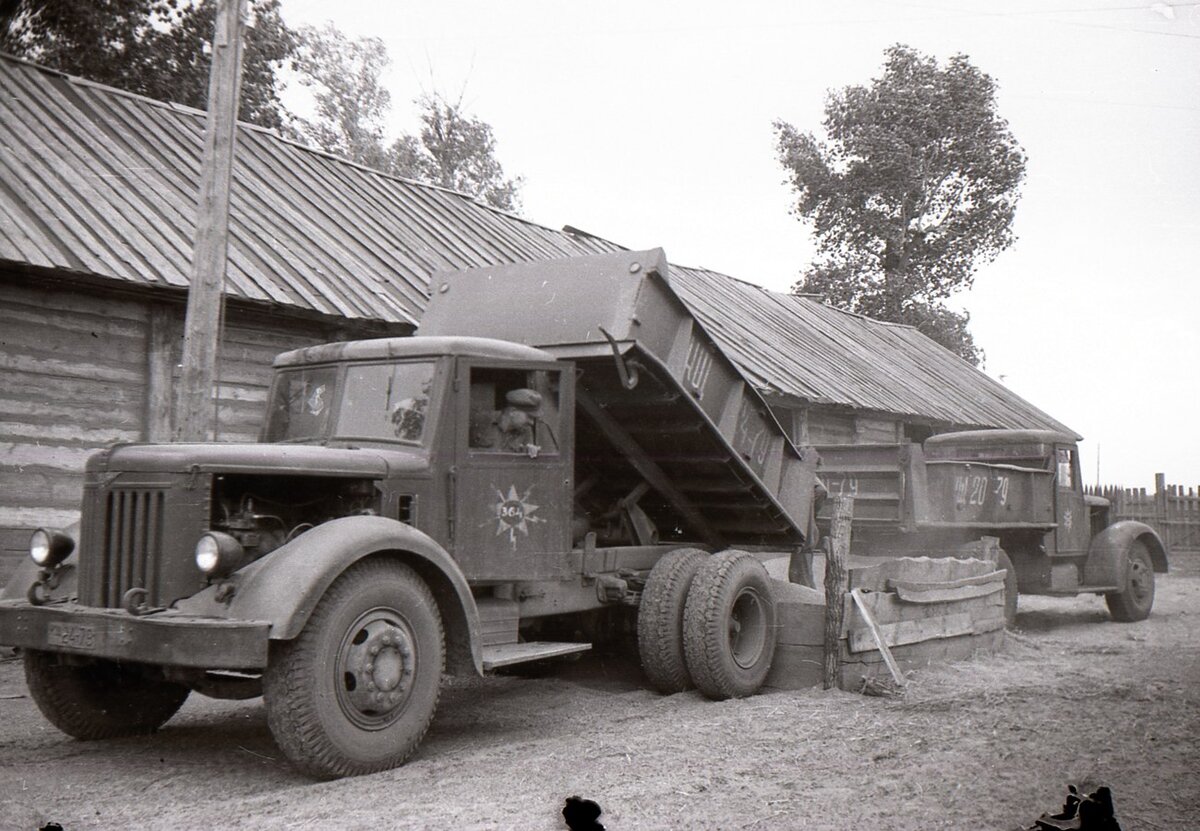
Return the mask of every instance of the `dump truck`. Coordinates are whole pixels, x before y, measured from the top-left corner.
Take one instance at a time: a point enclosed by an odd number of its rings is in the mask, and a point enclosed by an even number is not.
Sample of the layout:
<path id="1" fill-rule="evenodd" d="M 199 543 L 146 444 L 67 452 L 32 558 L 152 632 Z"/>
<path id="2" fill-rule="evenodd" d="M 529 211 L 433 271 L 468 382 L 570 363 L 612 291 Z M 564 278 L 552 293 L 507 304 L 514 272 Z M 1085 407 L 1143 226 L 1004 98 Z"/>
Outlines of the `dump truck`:
<path id="1" fill-rule="evenodd" d="M 996 541 L 999 566 L 1006 570 L 1006 618 L 1015 620 L 1019 593 L 1059 596 L 1102 594 L 1114 620 L 1128 622 L 1148 618 L 1154 599 L 1154 574 L 1168 572 L 1167 548 L 1153 528 L 1138 521 L 1112 521 L 1109 501 L 1083 492 L 1076 439 L 1067 433 L 1041 429 L 993 429 L 943 433 L 929 437 L 922 443 L 820 446 L 820 477 L 831 493 L 853 495 L 852 552 L 870 556 L 955 555 L 979 546 L 986 540 Z"/>
<path id="2" fill-rule="evenodd" d="M 762 559 L 740 548 L 755 547 L 802 556 L 813 524 L 816 454 L 794 446 L 767 406 L 675 294 L 661 249 L 439 273 L 417 336 L 318 345 L 278 355 L 259 443 L 116 444 L 88 458 L 79 527 L 35 531 L 29 558 L 0 598 L 0 643 L 21 648 L 30 694 L 50 723 L 79 740 L 151 732 L 171 718 L 191 692 L 222 698 L 263 697 L 270 730 L 283 753 L 299 769 L 320 779 L 365 773 L 400 765 L 415 751 L 434 715 L 443 673 L 468 674 L 579 652 L 609 637 L 634 638 L 650 685 L 666 693 L 696 686 L 712 699 L 751 695 L 763 683 L 774 651 L 774 608 Z"/>

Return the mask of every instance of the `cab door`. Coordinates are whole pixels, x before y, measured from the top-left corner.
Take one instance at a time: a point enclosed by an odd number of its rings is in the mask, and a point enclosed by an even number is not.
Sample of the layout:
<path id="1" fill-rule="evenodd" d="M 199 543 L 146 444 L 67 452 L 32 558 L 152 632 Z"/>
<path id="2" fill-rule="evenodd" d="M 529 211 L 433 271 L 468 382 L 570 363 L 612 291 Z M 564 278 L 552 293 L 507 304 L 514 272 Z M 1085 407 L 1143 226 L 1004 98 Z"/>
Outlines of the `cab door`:
<path id="1" fill-rule="evenodd" d="M 501 581 L 552 579 L 567 576 L 573 495 L 573 377 L 563 363 L 521 363 L 460 359 L 456 376 L 459 412 L 456 461 L 451 477 L 454 511 L 453 548 L 455 557 L 468 579 Z"/>
<path id="2" fill-rule="evenodd" d="M 1056 511 L 1055 550 L 1050 552 L 1051 556 L 1086 555 L 1090 536 L 1089 513 L 1083 497 L 1077 448 L 1069 445 L 1055 445 L 1055 493 Z"/>

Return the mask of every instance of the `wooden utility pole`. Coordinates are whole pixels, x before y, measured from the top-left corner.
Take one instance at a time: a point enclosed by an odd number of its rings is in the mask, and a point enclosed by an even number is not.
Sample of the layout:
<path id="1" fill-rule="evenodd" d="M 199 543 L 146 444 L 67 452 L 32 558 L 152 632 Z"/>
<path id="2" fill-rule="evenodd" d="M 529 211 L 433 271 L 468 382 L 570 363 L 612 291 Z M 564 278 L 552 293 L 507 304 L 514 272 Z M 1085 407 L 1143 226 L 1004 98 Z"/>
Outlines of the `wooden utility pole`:
<path id="1" fill-rule="evenodd" d="M 840 669 L 841 655 L 840 637 L 844 618 L 844 604 L 848 586 L 847 561 L 849 553 L 854 503 L 853 496 L 842 495 L 834 498 L 834 509 L 831 525 L 831 545 L 826 557 L 824 586 L 826 604 L 824 645 L 823 687 L 830 690 L 838 685 L 841 675 Z"/>
<path id="2" fill-rule="evenodd" d="M 216 371 L 228 243 L 228 214 L 236 136 L 236 125 L 241 83 L 242 27 L 247 0 L 217 0 L 216 24 L 212 50 L 208 105 L 191 274 L 186 317 L 181 376 L 175 400 L 173 437 L 178 441 L 203 441 L 209 439 L 215 425 L 216 413 L 213 388 Z"/>

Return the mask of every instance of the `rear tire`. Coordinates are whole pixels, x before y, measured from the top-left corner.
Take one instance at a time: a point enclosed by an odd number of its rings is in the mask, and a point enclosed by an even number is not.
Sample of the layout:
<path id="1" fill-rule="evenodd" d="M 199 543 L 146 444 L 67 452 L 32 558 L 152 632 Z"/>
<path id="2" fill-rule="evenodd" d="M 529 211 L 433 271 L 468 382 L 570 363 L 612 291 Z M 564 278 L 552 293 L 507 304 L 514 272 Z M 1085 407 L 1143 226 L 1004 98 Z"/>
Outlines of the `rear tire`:
<path id="1" fill-rule="evenodd" d="M 149 678 L 134 668 L 109 661 L 78 665 L 60 663 L 57 654 L 28 649 L 24 654 L 25 675 L 32 699 L 50 723 L 68 735 L 81 740 L 96 740 L 152 733 L 169 720 L 182 706 L 189 694 L 188 688 L 178 684 Z"/>
<path id="2" fill-rule="evenodd" d="M 1113 619 L 1119 622 L 1135 622 L 1148 618 L 1153 605 L 1155 589 L 1153 565 L 1148 551 L 1142 540 L 1135 540 L 1126 553 L 1127 563 L 1125 586 L 1124 591 L 1107 593 L 1105 599 Z"/>
<path id="3" fill-rule="evenodd" d="M 998 554 L 997 569 L 1005 569 L 1007 573 L 1004 579 L 1004 615 L 1006 626 L 1014 625 L 1018 610 L 1018 582 L 1015 569 L 1007 554 L 1001 548 Z"/>
<path id="4" fill-rule="evenodd" d="M 281 750 L 295 766 L 308 775 L 325 779 L 364 774 L 399 766 L 415 752 L 431 721 L 436 708 L 444 662 L 443 628 L 435 601 L 428 587 L 412 569 L 401 563 L 381 559 L 362 561 L 352 566 L 333 583 L 317 605 L 303 630 L 294 640 L 273 644 L 263 686 L 269 727 Z"/>
<path id="5" fill-rule="evenodd" d="M 694 686 L 686 664 L 683 631 L 684 611 L 689 589 L 697 572 L 709 555 L 697 549 L 685 548 L 669 552 L 656 563 L 647 579 L 639 607 L 637 626 L 639 654 L 644 672 L 651 686 L 662 694 L 672 694 L 690 689 Z"/>
<path id="6" fill-rule="evenodd" d="M 686 664 L 695 684 L 705 696 L 718 700 L 752 695 L 760 689 L 770 669 L 776 642 L 775 610 L 770 590 L 769 577 L 762 563 L 746 552 L 731 550 L 713 556 L 704 563 L 694 578 L 686 601 L 684 628 L 684 640 Z"/>

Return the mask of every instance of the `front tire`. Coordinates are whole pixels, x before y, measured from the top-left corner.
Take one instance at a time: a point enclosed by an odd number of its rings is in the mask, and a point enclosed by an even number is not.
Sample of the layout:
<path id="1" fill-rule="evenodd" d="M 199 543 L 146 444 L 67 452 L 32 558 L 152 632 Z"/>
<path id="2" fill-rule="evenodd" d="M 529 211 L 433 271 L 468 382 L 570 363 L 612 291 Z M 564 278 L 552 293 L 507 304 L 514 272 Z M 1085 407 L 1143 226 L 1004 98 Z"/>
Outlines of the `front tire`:
<path id="1" fill-rule="evenodd" d="M 659 692 L 668 695 L 690 689 L 694 686 L 686 664 L 683 630 L 685 604 L 694 577 L 709 555 L 697 549 L 684 548 L 669 552 L 656 563 L 647 579 L 638 610 L 637 630 L 639 655 L 644 672 L 651 686 Z"/>
<path id="2" fill-rule="evenodd" d="M 718 700 L 752 695 L 760 689 L 770 669 L 776 642 L 775 612 L 768 575 L 762 563 L 746 552 L 730 550 L 713 556 L 704 563 L 694 579 L 686 601 L 684 628 L 684 642 L 687 667 L 696 685 L 705 696 Z"/>
<path id="3" fill-rule="evenodd" d="M 27 649 L 24 653 L 24 668 L 30 695 L 47 720 L 64 733 L 81 740 L 99 740 L 123 736 L 149 734 L 158 729 L 181 708 L 190 690 L 182 685 L 150 678 L 135 668 L 110 661 L 98 661 L 86 664 L 62 664 L 54 653 Z"/>
<path id="4" fill-rule="evenodd" d="M 268 668 L 264 676 L 264 697 L 270 730 L 281 750 L 298 769 L 313 777 L 326 779 L 364 774 L 399 766 L 414 753 L 434 716 L 444 663 L 443 628 L 435 601 L 428 587 L 412 569 L 401 563 L 380 559 L 362 561 L 352 566 L 333 583 L 317 605 L 303 630 L 294 640 L 273 644 Z"/>
<path id="5" fill-rule="evenodd" d="M 1148 550 L 1142 541 L 1135 540 L 1126 553 L 1127 565 L 1125 588 L 1120 592 L 1107 593 L 1104 598 L 1114 620 L 1121 622 L 1136 622 L 1149 617 L 1154 602 L 1155 584 L 1153 566 Z"/>

